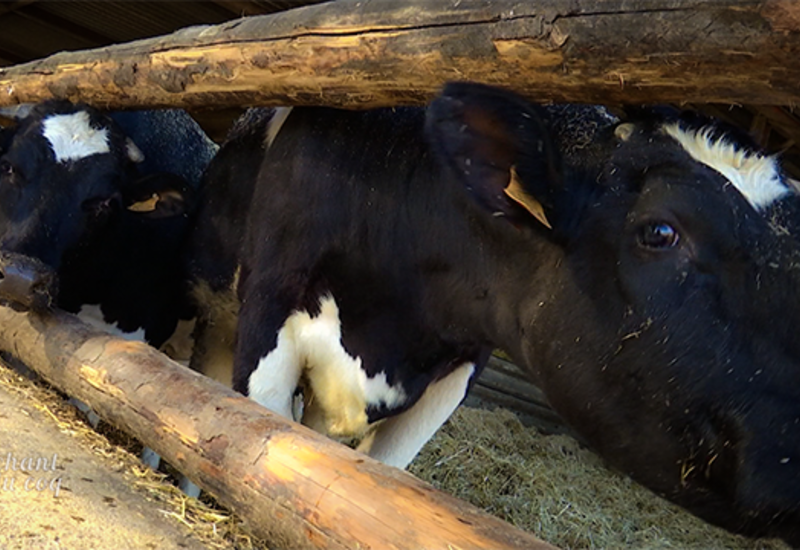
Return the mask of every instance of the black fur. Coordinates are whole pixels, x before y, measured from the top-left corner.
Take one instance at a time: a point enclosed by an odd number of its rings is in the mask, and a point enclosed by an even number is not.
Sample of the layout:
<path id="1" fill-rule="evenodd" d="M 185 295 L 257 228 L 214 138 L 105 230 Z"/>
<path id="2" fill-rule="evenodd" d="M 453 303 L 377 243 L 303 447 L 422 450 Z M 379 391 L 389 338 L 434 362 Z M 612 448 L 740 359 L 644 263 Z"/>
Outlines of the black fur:
<path id="1" fill-rule="evenodd" d="M 368 375 L 385 372 L 390 384 L 402 383 L 410 398 L 395 410 L 369 410 L 371 421 L 409 408 L 426 387 L 466 359 L 482 364 L 487 349 L 502 347 L 540 384 L 555 409 L 612 464 L 660 494 L 712 522 L 742 534 L 779 537 L 800 546 L 800 344 L 795 335 L 800 315 L 800 248 L 791 233 L 775 232 L 775 219 L 757 213 L 719 173 L 694 161 L 673 139 L 659 130 L 662 119 L 649 115 L 624 142 L 614 138 L 613 127 L 599 129 L 589 157 L 562 157 L 551 114 L 509 93 L 473 84 L 452 84 L 427 108 L 349 112 L 318 108 L 294 109 L 262 162 L 249 208 L 235 211 L 237 221 L 247 214 L 239 290 L 241 305 L 234 384 L 243 393 L 260 358 L 275 348 L 278 331 L 293 310 L 308 310 L 313 316 L 321 295 L 332 293 L 340 309 L 343 346 L 361 360 Z M 526 190 L 542 203 L 552 231 L 530 217 L 502 193 L 513 166 Z M 654 246 L 643 236 L 665 227 L 678 237 L 667 246 Z M 800 199 L 793 192 L 772 208 L 793 213 Z"/>
<path id="2" fill-rule="evenodd" d="M 129 158 L 127 137 L 110 118 L 90 107 L 63 102 L 49 102 L 36 106 L 13 130 L 0 160 L 0 269 L 16 269 L 12 264 L 33 265 L 38 272 L 29 274 L 36 285 L 47 287 L 36 291 L 50 297 L 31 303 L 34 308 L 57 305 L 71 312 L 78 312 L 83 304 L 99 304 L 108 323 L 117 323 L 123 331 L 132 333 L 143 327 L 148 342 L 159 347 L 172 333 L 179 318 L 188 318 L 192 314 L 186 292 L 186 276 L 181 260 L 181 252 L 195 204 L 192 192 L 183 179 L 166 173 L 140 178 L 135 162 Z M 49 143 L 43 135 L 43 123 L 49 116 L 73 113 L 86 110 L 92 127 L 107 130 L 110 152 L 58 163 Z M 127 211 L 129 204 L 166 191 L 181 199 L 159 202 L 155 211 L 144 213 Z M 12 303 L 27 297 L 15 295 L 20 286 L 8 290 L 3 279 L 0 283 L 0 294 Z"/>

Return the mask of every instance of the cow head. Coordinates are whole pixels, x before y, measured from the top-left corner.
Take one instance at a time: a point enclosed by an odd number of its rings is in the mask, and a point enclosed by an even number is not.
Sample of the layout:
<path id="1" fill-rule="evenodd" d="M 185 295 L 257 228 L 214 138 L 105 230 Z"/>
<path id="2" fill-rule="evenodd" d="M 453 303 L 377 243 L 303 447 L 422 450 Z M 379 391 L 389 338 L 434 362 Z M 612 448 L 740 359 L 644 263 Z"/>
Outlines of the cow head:
<path id="1" fill-rule="evenodd" d="M 48 102 L 33 108 L 20 120 L 0 160 L 0 293 L 1 297 L 23 308 L 46 308 L 52 303 L 56 290 L 56 273 L 65 255 L 70 251 L 83 246 L 99 233 L 121 204 L 121 193 L 135 172 L 133 164 L 141 159 L 141 153 L 108 118 L 91 108 L 63 102 Z"/>
<path id="2" fill-rule="evenodd" d="M 504 237 L 513 263 L 498 273 L 520 288 L 507 302 L 515 317 L 497 341 L 536 377 L 554 408 L 610 462 L 650 488 L 713 523 L 750 536 L 776 536 L 800 546 L 800 298 L 800 197 L 787 181 L 776 160 L 712 126 L 660 118 L 622 123 L 597 139 L 598 164 L 593 170 L 564 163 L 549 136 L 545 112 L 515 96 L 478 85 L 451 84 L 429 109 L 428 134 L 443 165 L 489 212 L 484 223 L 505 224 Z"/>
<path id="3" fill-rule="evenodd" d="M 182 246 L 187 235 L 195 204 L 192 188 L 182 177 L 169 173 L 155 173 L 140 178 L 121 192 L 121 208 L 109 219 L 100 235 L 95 236 L 89 245 L 76 248 L 64 255 L 58 273 L 59 283 L 58 306 L 68 311 L 79 312 L 85 304 L 100 304 L 106 324 L 115 323 L 118 330 L 129 333 L 143 329 L 146 341 L 157 348 L 172 335 L 178 318 L 192 317 L 182 287 L 184 280 Z"/>

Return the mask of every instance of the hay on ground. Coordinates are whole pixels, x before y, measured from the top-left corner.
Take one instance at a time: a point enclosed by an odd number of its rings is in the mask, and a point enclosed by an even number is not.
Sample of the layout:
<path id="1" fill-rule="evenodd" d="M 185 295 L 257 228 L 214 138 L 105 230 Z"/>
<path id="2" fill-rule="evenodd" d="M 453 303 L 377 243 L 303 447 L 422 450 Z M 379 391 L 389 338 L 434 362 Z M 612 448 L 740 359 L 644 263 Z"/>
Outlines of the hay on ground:
<path id="1" fill-rule="evenodd" d="M 574 439 L 564 435 L 543 436 L 536 429 L 523 426 L 514 414 L 505 410 L 490 411 L 461 407 L 421 452 L 410 468 L 413 473 L 437 487 L 533 533 L 552 544 L 568 549 L 582 548 L 715 549 L 789 549 L 782 542 L 774 540 L 750 540 L 709 525 L 645 489 L 624 476 L 610 471 L 596 455 L 580 446 Z"/>

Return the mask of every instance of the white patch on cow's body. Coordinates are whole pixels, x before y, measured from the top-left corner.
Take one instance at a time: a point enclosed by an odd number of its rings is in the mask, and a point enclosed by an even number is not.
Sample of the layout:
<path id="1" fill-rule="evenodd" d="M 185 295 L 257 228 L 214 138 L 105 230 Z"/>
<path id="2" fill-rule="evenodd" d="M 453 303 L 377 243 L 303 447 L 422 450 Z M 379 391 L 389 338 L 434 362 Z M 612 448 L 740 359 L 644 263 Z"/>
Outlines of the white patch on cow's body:
<path id="1" fill-rule="evenodd" d="M 60 114 L 47 117 L 43 122 L 43 136 L 49 141 L 55 155 L 57 162 L 64 162 L 72 160 L 77 160 L 97 154 L 108 153 L 110 149 L 108 139 L 108 130 L 104 128 L 98 129 L 91 127 L 89 113 L 85 111 L 79 111 L 71 114 Z"/>
<path id="2" fill-rule="evenodd" d="M 99 305 L 84 305 L 77 314 L 78 318 L 87 324 L 95 328 L 126 340 L 145 342 L 145 332 L 142 327 L 133 332 L 126 332 L 119 329 L 116 322 L 110 324 L 105 320 Z"/>
<path id="3" fill-rule="evenodd" d="M 391 408 L 401 404 L 407 399 L 402 386 L 389 386 L 385 372 L 368 379 L 360 358 L 349 355 L 342 345 L 338 306 L 331 295 L 320 299 L 320 313 L 312 317 L 307 311 L 294 312 L 279 331 L 276 348 L 261 359 L 250 378 L 248 387 L 250 398 L 288 418 L 292 418 L 292 403 L 295 390 L 303 374 L 311 388 L 312 402 L 306 404 L 306 413 L 311 412 L 313 417 L 308 423 L 312 428 L 332 436 L 347 437 L 363 435 L 367 425 L 367 407 L 384 405 Z"/>
<path id="4" fill-rule="evenodd" d="M 664 132 L 674 138 L 695 160 L 708 166 L 723 175 L 748 201 L 757 210 L 762 210 L 791 191 L 784 182 L 776 159 L 772 156 L 767 156 L 739 147 L 723 138 L 714 139 L 711 127 L 697 130 L 685 130 L 677 124 L 668 124 L 663 127 Z"/>
<path id="5" fill-rule="evenodd" d="M 394 387 L 388 384 L 387 376 L 385 372 L 381 372 L 372 378 L 365 378 L 364 385 L 366 400 L 369 405 L 376 406 L 384 406 L 390 409 L 394 408 L 404 403 L 407 397 L 401 386 Z"/>
<path id="6" fill-rule="evenodd" d="M 265 356 L 260 359 L 256 369 L 251 375 L 248 382 L 248 393 L 249 397 L 267 408 L 289 419 L 293 419 L 293 395 L 302 374 L 302 367 L 299 360 L 292 331 L 285 327 L 278 334 L 276 348 Z"/>
<path id="7" fill-rule="evenodd" d="M 294 107 L 278 107 L 274 109 L 274 113 L 268 122 L 265 137 L 265 143 L 266 149 L 269 149 L 276 138 L 280 130 L 286 121 L 293 108 Z"/>
<path id="8" fill-rule="evenodd" d="M 424 445 L 452 414 L 464 398 L 471 378 L 475 370 L 474 363 L 465 363 L 446 377 L 430 385 L 419 400 L 411 408 L 396 416 L 386 419 L 377 429 L 374 436 L 359 446 L 359 450 L 384 463 L 403 469 L 407 467 Z"/>

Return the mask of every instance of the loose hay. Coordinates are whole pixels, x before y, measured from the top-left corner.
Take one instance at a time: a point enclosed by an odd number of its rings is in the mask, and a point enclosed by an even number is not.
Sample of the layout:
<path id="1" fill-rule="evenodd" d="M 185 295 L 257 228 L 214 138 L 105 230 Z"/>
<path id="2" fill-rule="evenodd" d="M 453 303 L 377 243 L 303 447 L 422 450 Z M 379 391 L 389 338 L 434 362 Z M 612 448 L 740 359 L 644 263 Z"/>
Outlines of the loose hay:
<path id="1" fill-rule="evenodd" d="M 788 549 L 782 542 L 774 540 L 753 540 L 733 535 L 705 523 L 621 475 L 607 469 L 598 457 L 567 436 L 543 436 L 536 429 L 523 426 L 513 413 L 505 410 L 489 411 L 461 407 L 409 467 L 413 473 L 437 487 L 537 535 L 544 540 L 563 548 L 618 548 L 627 547 L 657 549 L 665 548 Z"/>

